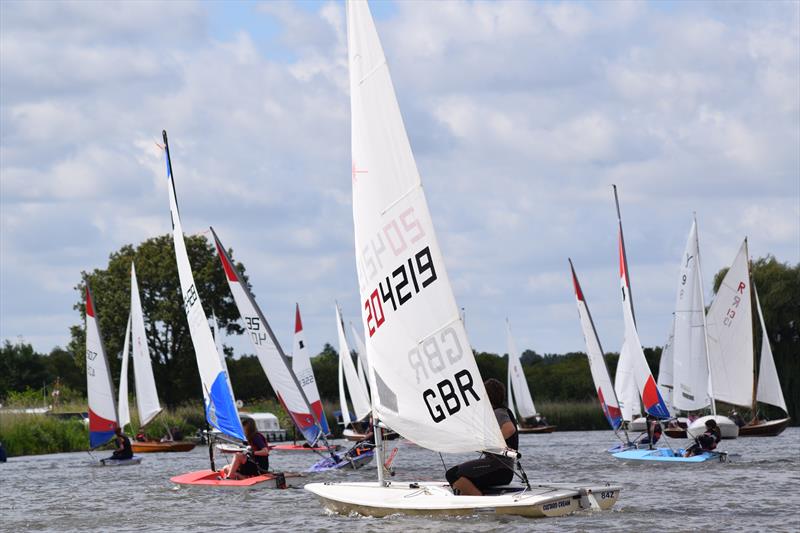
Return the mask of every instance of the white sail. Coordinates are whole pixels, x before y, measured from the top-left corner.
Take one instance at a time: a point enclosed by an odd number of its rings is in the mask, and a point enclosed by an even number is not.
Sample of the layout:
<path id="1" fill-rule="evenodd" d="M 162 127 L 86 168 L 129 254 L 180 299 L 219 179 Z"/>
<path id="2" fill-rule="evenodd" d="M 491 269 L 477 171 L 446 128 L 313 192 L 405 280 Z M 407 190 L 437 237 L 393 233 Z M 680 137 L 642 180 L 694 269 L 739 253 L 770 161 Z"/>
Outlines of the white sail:
<path id="1" fill-rule="evenodd" d="M 238 412 L 226 372 L 221 362 L 220 357 L 196 288 L 186 248 L 178 209 L 166 132 L 164 130 L 163 135 L 167 169 L 169 196 L 173 230 L 173 239 L 183 300 L 191 338 L 195 353 L 203 391 L 207 422 L 224 433 L 241 440 L 245 439 Z"/>
<path id="2" fill-rule="evenodd" d="M 612 429 L 618 429 L 623 421 L 620 405 L 607 368 L 602 348 L 589 309 L 573 266 L 571 260 L 569 260 L 578 310 L 582 331 L 587 348 L 587 354 L 591 373 L 602 409 Z"/>
<path id="3" fill-rule="evenodd" d="M 674 338 L 675 320 L 673 316 L 670 334 L 666 343 L 663 348 L 659 364 L 659 371 L 657 381 L 658 388 L 671 414 L 674 415 L 673 392 L 674 387 L 673 366 L 673 361 L 674 347 L 673 349 Z"/>
<path id="4" fill-rule="evenodd" d="M 508 351 L 508 365 L 509 383 L 513 392 L 517 411 L 522 418 L 530 418 L 536 416 L 537 412 L 532 399 L 530 390 L 520 360 L 520 355 L 513 338 L 510 327 L 510 324 L 507 318 L 506 323 L 506 327 Z M 513 408 L 509 403 L 509 408 Z"/>
<path id="5" fill-rule="evenodd" d="M 357 355 L 357 370 L 359 379 L 369 394 L 368 386 L 369 382 L 367 376 L 369 370 L 368 361 L 365 344 L 361 336 L 351 321 L 350 324 L 351 332 L 356 345 Z"/>
<path id="6" fill-rule="evenodd" d="M 624 325 L 624 338 L 619 360 L 617 374 L 617 394 L 621 404 L 623 415 L 632 414 L 633 410 L 628 408 L 628 404 L 633 401 L 630 397 L 632 389 L 638 390 L 642 405 L 646 413 L 660 418 L 669 418 L 669 411 L 664 403 L 645 357 L 636 326 L 634 317 L 629 274 L 616 186 L 614 186 L 614 191 L 619 227 L 619 248 L 620 286 L 622 298 Z"/>
<path id="7" fill-rule="evenodd" d="M 90 447 L 94 448 L 105 443 L 114 436 L 114 431 L 118 424 L 113 385 L 111 380 L 110 369 L 102 341 L 97 315 L 88 281 L 86 281 L 86 323 L 85 327 L 86 343 L 86 367 L 90 441 Z"/>
<path id="8" fill-rule="evenodd" d="M 505 449 L 505 444 L 488 398 L 461 320 L 436 237 L 422 186 L 397 102 L 385 57 L 367 3 L 354 1 L 347 4 L 348 44 L 351 105 L 353 215 L 354 219 L 356 260 L 361 300 L 362 318 L 370 367 L 370 387 L 374 411 L 378 418 L 400 434 L 421 446 L 441 452 L 463 452 L 487 449 Z"/>
<path id="9" fill-rule="evenodd" d="M 769 340 L 757 291 L 755 287 L 752 288 L 755 295 L 756 307 L 758 313 L 762 334 L 762 338 L 759 370 L 756 399 L 761 402 L 776 406 L 788 413 L 784 397 L 782 391 L 773 355 L 770 347 Z"/>
<path id="10" fill-rule="evenodd" d="M 227 278 L 230 289 L 237 307 L 248 331 L 251 342 L 264 372 L 278 399 L 309 443 L 313 445 L 324 435 L 318 424 L 303 393 L 300 383 L 292 372 L 288 360 L 278 343 L 266 319 L 249 290 L 242 281 L 241 274 L 233 264 L 213 228 L 211 228 L 218 254 Z"/>
<path id="11" fill-rule="evenodd" d="M 137 406 L 140 426 L 144 426 L 154 419 L 162 410 L 159 400 L 152 368 L 152 364 L 145 329 L 144 318 L 134 263 L 131 263 L 131 312 L 132 356 L 135 381 Z"/>
<path id="12" fill-rule="evenodd" d="M 351 353 L 345 335 L 341 315 L 337 304 L 336 309 L 337 331 L 338 333 L 340 370 L 339 374 L 340 380 L 339 386 L 340 394 L 340 403 L 344 419 L 347 406 L 343 384 L 346 383 L 346 389 L 349 393 L 353 408 L 353 415 L 355 419 L 350 421 L 358 421 L 363 419 L 369 414 L 371 409 L 369 397 L 365 387 L 359 379 L 353 362 Z M 346 417 L 349 421 L 349 412 Z"/>
<path id="13" fill-rule="evenodd" d="M 641 414 L 641 406 L 634 373 L 635 347 L 638 342 L 635 326 L 631 329 L 628 324 L 627 316 L 625 318 L 625 332 L 616 370 L 614 384 L 622 415 L 624 420 L 629 422 Z"/>
<path id="14" fill-rule="evenodd" d="M 750 406 L 752 402 L 753 374 L 754 365 L 753 352 L 753 326 L 751 306 L 749 266 L 747 243 L 745 239 L 721 284 L 707 314 L 708 342 L 708 355 L 712 385 L 715 399 L 741 406 Z"/>
<path id="15" fill-rule="evenodd" d="M 130 424 L 130 412 L 128 400 L 128 366 L 130 346 L 129 338 L 130 340 L 131 317 L 129 316 L 126 327 L 121 364 L 118 398 L 118 418 L 119 426 L 124 429 L 126 425 Z"/>
<path id="16" fill-rule="evenodd" d="M 699 253 L 696 222 L 693 221 L 682 258 L 679 274 L 674 316 L 673 359 L 674 385 L 673 401 L 675 408 L 685 411 L 694 411 L 702 409 L 710 405 L 711 401 L 708 395 L 708 384 L 709 376 L 704 323 L 704 310 L 701 298 L 701 291 L 699 271 Z"/>
<path id="17" fill-rule="evenodd" d="M 295 330 L 293 341 L 292 362 L 292 370 L 300 383 L 307 400 L 318 416 L 321 427 L 324 434 L 330 433 L 329 427 L 322 406 L 306 342 L 298 303 L 296 305 Z"/>

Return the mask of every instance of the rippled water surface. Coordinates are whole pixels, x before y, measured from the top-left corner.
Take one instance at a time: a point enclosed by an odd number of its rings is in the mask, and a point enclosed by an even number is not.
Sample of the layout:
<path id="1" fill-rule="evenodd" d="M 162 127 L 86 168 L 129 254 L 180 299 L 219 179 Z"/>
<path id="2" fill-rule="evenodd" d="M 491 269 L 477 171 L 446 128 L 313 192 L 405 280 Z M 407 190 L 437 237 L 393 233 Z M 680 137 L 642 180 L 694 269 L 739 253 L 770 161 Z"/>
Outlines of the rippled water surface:
<path id="1" fill-rule="evenodd" d="M 0 466 L 0 530 L 79 531 L 181 531 L 185 530 L 290 531 L 539 531 L 800 531 L 800 428 L 790 428 L 777 438 L 746 438 L 723 442 L 722 449 L 742 455 L 730 463 L 678 464 L 624 464 L 603 451 L 613 442 L 611 432 L 565 432 L 548 435 L 522 435 L 520 445 L 530 480 L 593 483 L 609 481 L 623 485 L 622 497 L 611 512 L 585 512 L 562 518 L 534 519 L 482 516 L 445 519 L 399 516 L 381 519 L 329 515 L 302 486 L 305 482 L 334 479 L 373 480 L 375 473 L 372 464 L 357 472 L 338 472 L 291 480 L 296 489 L 212 489 L 176 487 L 168 478 L 180 473 L 208 468 L 206 448 L 197 448 L 190 453 L 144 455 L 142 465 L 118 468 L 94 468 L 87 466 L 88 454 L 78 453 L 13 458 Z M 401 442 L 395 463 L 398 480 L 443 479 L 443 467 L 438 454 Z M 289 471 L 306 469 L 314 460 L 308 454 L 275 452 L 270 458 L 274 469 Z M 474 456 L 444 456 L 447 466 Z"/>

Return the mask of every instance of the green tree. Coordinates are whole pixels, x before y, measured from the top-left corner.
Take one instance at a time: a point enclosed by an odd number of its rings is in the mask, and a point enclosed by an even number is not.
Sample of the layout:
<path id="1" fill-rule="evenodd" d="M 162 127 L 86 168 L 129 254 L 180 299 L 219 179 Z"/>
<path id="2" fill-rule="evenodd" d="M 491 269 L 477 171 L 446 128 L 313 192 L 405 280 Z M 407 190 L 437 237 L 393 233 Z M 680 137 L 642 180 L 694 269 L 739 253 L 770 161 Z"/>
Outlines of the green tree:
<path id="1" fill-rule="evenodd" d="M 773 353 L 778 374 L 786 401 L 789 414 L 796 423 L 800 415 L 800 263 L 793 266 L 788 263 L 779 262 L 774 256 L 768 255 L 751 262 L 751 274 L 762 308 L 768 337 Z M 755 330 L 754 347 L 759 347 L 755 352 L 757 369 L 761 343 L 761 333 L 755 308 L 753 308 L 753 319 Z M 729 268 L 723 268 L 714 276 L 714 293 L 716 293 Z M 780 416 L 779 410 L 767 407 L 767 415 Z"/>
<path id="2" fill-rule="evenodd" d="M 80 296 L 74 307 L 85 322 L 85 281 L 89 282 L 94 298 L 102 336 L 114 381 L 118 384 L 121 354 L 130 307 L 130 275 L 131 261 L 135 262 L 150 353 L 156 382 L 161 400 L 168 405 L 195 400 L 199 402 L 202 394 L 192 343 L 185 314 L 171 235 L 163 235 L 143 242 L 136 247 L 126 245 L 111 254 L 106 268 L 82 273 L 83 280 L 75 287 Z M 203 235 L 185 236 L 187 250 L 197 290 L 208 315 L 213 309 L 221 326 L 230 334 L 241 334 L 243 329 L 238 322 L 240 316 L 230 293 L 226 279 L 213 245 Z M 69 349 L 83 370 L 85 363 L 85 325 L 72 325 Z M 242 264 L 236 264 L 240 271 L 244 271 Z"/>
<path id="3" fill-rule="evenodd" d="M 43 357 L 35 351 L 31 345 L 21 341 L 15 344 L 6 340 L 0 350 L 0 398 L 6 398 L 9 392 L 16 391 L 22 391 L 28 388 L 33 389 L 40 389 L 48 382 L 48 376 Z"/>

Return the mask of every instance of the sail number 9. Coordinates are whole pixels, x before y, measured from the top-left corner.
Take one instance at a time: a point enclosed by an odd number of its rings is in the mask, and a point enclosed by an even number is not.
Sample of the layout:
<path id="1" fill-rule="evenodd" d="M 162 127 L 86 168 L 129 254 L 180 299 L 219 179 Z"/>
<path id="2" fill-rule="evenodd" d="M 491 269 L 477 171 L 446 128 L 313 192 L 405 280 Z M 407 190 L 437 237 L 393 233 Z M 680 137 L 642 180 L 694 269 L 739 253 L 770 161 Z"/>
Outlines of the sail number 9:
<path id="1" fill-rule="evenodd" d="M 370 338 L 384 324 L 386 317 L 382 303 L 391 304 L 392 310 L 395 311 L 410 300 L 413 296 L 437 280 L 437 276 L 429 247 L 427 246 L 396 267 L 378 286 L 365 301 L 363 307 L 367 314 L 366 324 Z"/>

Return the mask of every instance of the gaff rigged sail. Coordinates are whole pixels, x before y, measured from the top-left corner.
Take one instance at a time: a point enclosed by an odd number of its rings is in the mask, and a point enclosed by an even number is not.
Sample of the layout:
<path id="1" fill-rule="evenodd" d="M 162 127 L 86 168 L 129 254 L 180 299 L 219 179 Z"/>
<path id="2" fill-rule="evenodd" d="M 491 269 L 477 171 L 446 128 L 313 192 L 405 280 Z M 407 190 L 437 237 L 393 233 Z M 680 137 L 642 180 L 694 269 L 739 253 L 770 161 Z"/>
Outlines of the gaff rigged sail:
<path id="1" fill-rule="evenodd" d="M 363 328 L 366 338 L 373 409 L 378 419 L 403 436 L 423 447 L 442 452 L 465 452 L 479 450 L 503 450 L 505 444 L 486 392 L 461 320 L 435 233 L 428 206 L 397 102 L 389 71 L 367 2 L 347 2 L 347 11 L 351 109 L 352 183 L 356 262 L 358 275 Z"/>
<path id="2" fill-rule="evenodd" d="M 262 367 L 279 400 L 307 441 L 313 445 L 325 434 L 317 422 L 302 391 L 299 381 L 292 372 L 287 358 L 280 347 L 268 322 L 245 283 L 242 283 L 241 273 L 236 269 L 216 233 L 211 228 L 218 254 L 227 278 L 230 289 L 240 314 L 248 331 L 249 337 Z M 321 404 L 319 410 L 321 414 Z"/>
<path id="3" fill-rule="evenodd" d="M 167 171 L 170 207 L 173 229 L 173 239 L 184 305 L 192 342 L 194 348 L 204 396 L 206 418 L 209 424 L 224 433 L 240 440 L 245 440 L 244 434 L 228 377 L 222 365 L 208 321 L 207 316 L 204 311 L 194 281 L 185 244 L 179 213 L 172 171 L 170 155 L 166 131 L 163 134 Z"/>
<path id="4" fill-rule="evenodd" d="M 569 260 L 581 327 L 587 348 L 587 355 L 589 362 L 591 374 L 597 391 L 598 399 L 605 415 L 613 430 L 617 430 L 622 425 L 623 417 L 604 357 L 604 353 L 586 301 L 573 266 L 571 260 Z"/>

